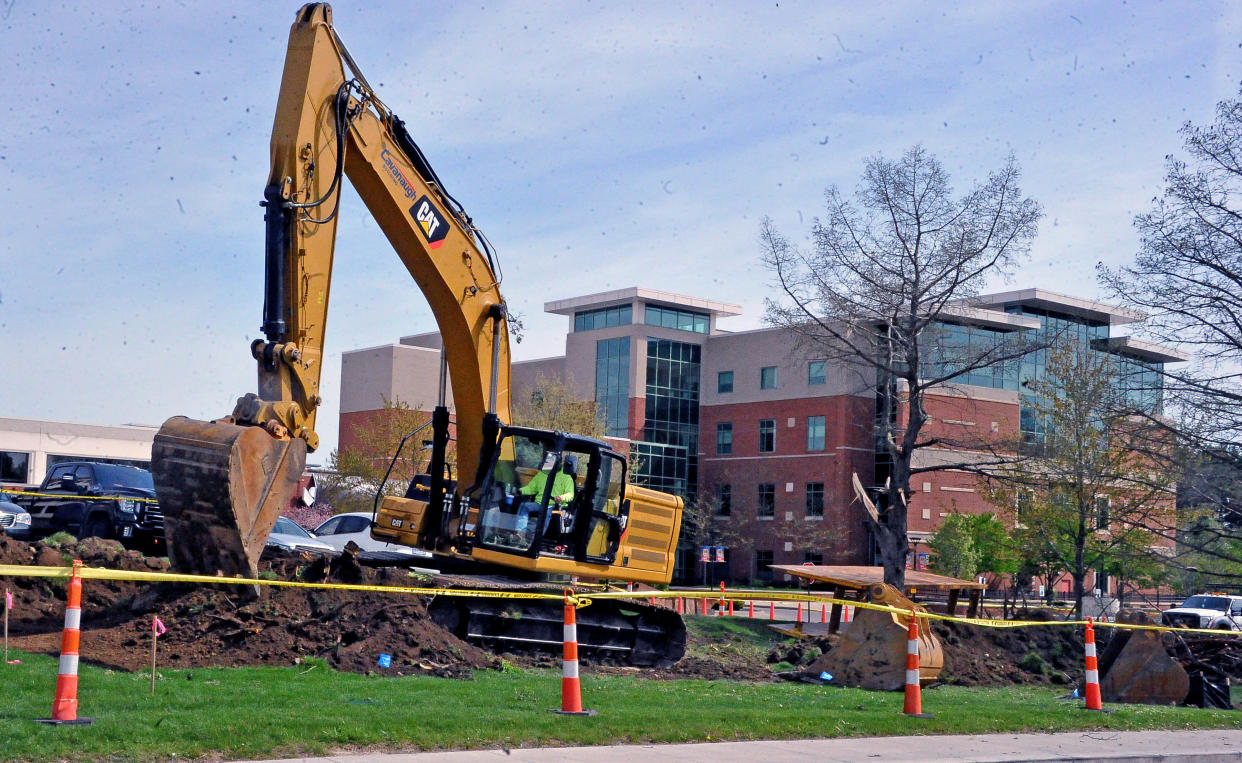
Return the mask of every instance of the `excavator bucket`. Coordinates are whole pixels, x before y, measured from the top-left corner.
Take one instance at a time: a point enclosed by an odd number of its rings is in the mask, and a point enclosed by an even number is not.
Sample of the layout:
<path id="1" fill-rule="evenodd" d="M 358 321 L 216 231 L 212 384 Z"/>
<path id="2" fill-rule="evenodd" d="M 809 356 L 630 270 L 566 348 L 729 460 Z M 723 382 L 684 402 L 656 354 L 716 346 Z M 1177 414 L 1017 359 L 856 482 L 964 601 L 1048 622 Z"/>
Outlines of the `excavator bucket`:
<path id="1" fill-rule="evenodd" d="M 305 466 L 306 444 L 302 439 L 277 440 L 260 427 L 194 420 L 175 416 L 167 420 L 153 439 L 152 470 L 158 500 L 165 517 L 165 530 L 172 567 L 179 572 L 229 576 L 257 574 L 257 562 L 277 518 L 296 491 Z"/>
<path id="2" fill-rule="evenodd" d="M 1185 700 L 1190 690 L 1189 674 L 1178 661 L 1169 656 L 1160 632 L 1154 631 L 1119 629 L 1110 639 L 1099 660 L 1100 686 L 1104 701 L 1118 703 L 1167 705 L 1180 703 Z M 1138 611 L 1127 611 L 1120 614 L 1117 622 L 1138 625 L 1155 625 L 1154 621 L 1145 613 Z"/>
<path id="3" fill-rule="evenodd" d="M 842 630 L 840 640 L 834 648 L 819 658 L 808 670 L 813 673 L 826 672 L 834 676 L 834 683 L 871 690 L 894 691 L 904 688 L 908 636 L 909 616 L 859 608 L 851 623 Z M 943 669 L 944 657 L 940 641 L 926 625 L 927 620 L 921 620 L 918 641 L 920 682 L 934 681 Z M 881 583 L 871 587 L 867 595 L 871 602 L 908 610 L 925 611 L 923 607 L 912 602 L 891 586 Z"/>

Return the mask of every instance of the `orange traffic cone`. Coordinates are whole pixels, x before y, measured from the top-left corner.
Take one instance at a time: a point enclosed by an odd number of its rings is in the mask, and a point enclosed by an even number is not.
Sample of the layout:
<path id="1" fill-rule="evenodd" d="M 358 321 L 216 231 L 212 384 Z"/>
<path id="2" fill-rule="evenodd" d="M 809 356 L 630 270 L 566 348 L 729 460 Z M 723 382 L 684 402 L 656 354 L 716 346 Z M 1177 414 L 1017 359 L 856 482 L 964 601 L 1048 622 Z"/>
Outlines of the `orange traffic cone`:
<path id="1" fill-rule="evenodd" d="M 82 584 L 79 572 L 82 562 L 75 559 L 68 590 L 58 674 L 51 719 L 36 719 L 42 723 L 58 725 L 88 725 L 93 723 L 94 718 L 79 718 L 77 714 L 78 703 L 77 696 Z"/>
<path id="2" fill-rule="evenodd" d="M 1099 678 L 1094 631 L 1091 617 L 1087 618 L 1085 630 L 1085 697 L 1086 701 L 1085 709 L 1092 710 L 1103 710 Z"/>
<path id="3" fill-rule="evenodd" d="M 903 713 L 909 716 L 920 718 L 930 718 L 933 716 L 922 713 L 919 656 L 918 646 L 919 640 L 919 627 L 917 617 L 912 610 L 908 630 L 905 690 Z"/>
<path id="4" fill-rule="evenodd" d="M 578 667 L 578 647 L 576 627 L 576 607 L 567 595 L 565 602 L 564 614 L 562 689 L 562 708 L 552 710 L 559 714 L 592 716 L 598 713 L 594 710 L 584 710 L 582 706 L 581 691 Z"/>

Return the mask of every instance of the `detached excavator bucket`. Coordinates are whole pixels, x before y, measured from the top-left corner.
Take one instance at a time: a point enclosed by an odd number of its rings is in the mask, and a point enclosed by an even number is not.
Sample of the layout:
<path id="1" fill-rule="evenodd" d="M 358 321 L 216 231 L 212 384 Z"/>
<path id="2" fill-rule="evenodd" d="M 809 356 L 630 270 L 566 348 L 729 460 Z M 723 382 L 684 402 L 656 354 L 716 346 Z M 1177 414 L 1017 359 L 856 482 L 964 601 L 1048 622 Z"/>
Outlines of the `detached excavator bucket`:
<path id="1" fill-rule="evenodd" d="M 904 688 L 908 637 L 909 616 L 859 608 L 850 624 L 842 630 L 838 644 L 809 667 L 811 672 L 827 672 L 835 676 L 834 683 L 871 690 L 894 691 Z M 921 620 L 918 641 L 920 682 L 928 682 L 937 679 L 945 663 L 940 641 L 928 627 L 926 620 Z M 906 610 L 926 611 L 924 607 L 913 603 L 892 586 L 880 582 L 867 591 L 870 602 Z"/>
<path id="2" fill-rule="evenodd" d="M 260 427 L 201 421 L 175 416 L 166 421 L 153 440 L 152 471 L 157 495 L 164 516 L 170 561 L 177 572 L 232 576 L 257 574 L 257 562 L 277 518 L 295 492 L 305 466 L 306 444 L 302 439 L 277 440 Z"/>
<path id="3" fill-rule="evenodd" d="M 1105 702 L 1166 705 L 1179 704 L 1186 698 L 1190 690 L 1190 678 L 1185 668 L 1168 654 L 1161 633 L 1156 631 L 1119 629 L 1111 637 L 1099 659 L 1100 687 Z M 1136 625 L 1156 625 L 1154 619 L 1141 611 L 1124 611 L 1118 618 L 1118 622 Z"/>

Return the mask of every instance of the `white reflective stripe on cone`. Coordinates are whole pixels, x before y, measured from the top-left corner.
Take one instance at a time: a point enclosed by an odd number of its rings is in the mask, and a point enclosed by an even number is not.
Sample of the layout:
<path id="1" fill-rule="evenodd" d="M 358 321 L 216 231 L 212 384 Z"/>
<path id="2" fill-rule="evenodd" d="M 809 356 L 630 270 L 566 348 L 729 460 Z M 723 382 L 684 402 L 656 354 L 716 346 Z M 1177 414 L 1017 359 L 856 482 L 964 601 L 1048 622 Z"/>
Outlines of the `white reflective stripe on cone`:
<path id="1" fill-rule="evenodd" d="M 574 661 L 564 661 L 562 669 L 562 678 L 579 678 L 578 665 L 576 660 Z"/>
<path id="2" fill-rule="evenodd" d="M 1086 670 L 1086 683 L 1095 684 L 1099 684 L 1099 675 L 1098 670 Z"/>
<path id="3" fill-rule="evenodd" d="M 1096 657 L 1096 646 L 1094 642 L 1085 644 L 1085 657 Z"/>
<path id="4" fill-rule="evenodd" d="M 915 669 L 906 670 L 906 676 L 905 681 L 907 685 L 917 685 L 920 681 L 919 670 Z"/>
<path id="5" fill-rule="evenodd" d="M 907 655 L 918 655 L 918 642 L 913 640 L 907 640 Z"/>
<path id="6" fill-rule="evenodd" d="M 576 631 L 576 624 L 563 625 L 563 641 L 568 642 L 577 642 Z"/>
<path id="7" fill-rule="evenodd" d="M 78 654 L 61 654 L 59 661 L 59 674 L 77 676 L 79 656 Z"/>
<path id="8" fill-rule="evenodd" d="M 81 616 L 81 610 L 78 608 L 67 608 L 65 616 L 64 628 L 79 630 L 80 628 Z"/>

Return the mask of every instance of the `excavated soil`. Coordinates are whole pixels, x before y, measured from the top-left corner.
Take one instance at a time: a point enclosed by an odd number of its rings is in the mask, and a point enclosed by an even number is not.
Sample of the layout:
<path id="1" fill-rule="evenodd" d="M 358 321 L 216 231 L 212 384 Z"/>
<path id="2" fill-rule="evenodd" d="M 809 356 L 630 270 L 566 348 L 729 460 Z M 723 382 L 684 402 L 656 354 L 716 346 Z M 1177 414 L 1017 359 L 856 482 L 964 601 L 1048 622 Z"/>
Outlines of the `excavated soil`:
<path id="1" fill-rule="evenodd" d="M 151 620 L 158 616 L 169 628 L 159 641 L 160 665 L 175 668 L 298 664 L 309 658 L 321 658 L 335 669 L 352 672 L 468 678 L 477 669 L 500 669 L 506 660 L 520 665 L 559 667 L 559 655 L 503 655 L 505 659 L 461 640 L 429 619 L 422 597 L 365 592 L 268 587 L 255 599 L 241 586 L 199 586 L 90 580 L 84 583 L 81 658 L 96 665 L 132 671 L 149 664 Z M 972 686 L 1027 684 L 1076 685 L 1082 678 L 1082 635 L 1073 627 L 994 629 L 935 622 L 946 657 L 941 682 Z M 57 579 L 14 577 L 0 583 L 13 592 L 15 603 L 10 618 L 10 642 L 15 649 L 52 655 L 59 652 L 66 582 Z M 168 560 L 145 557 L 112 541 L 90 538 L 63 549 L 41 542 L 29 544 L 0 535 L 0 564 L 60 566 L 80 558 L 86 565 L 113 569 L 166 571 Z M 584 655 L 582 663 L 597 672 L 665 679 L 695 678 L 759 681 L 773 680 L 772 668 L 761 658 L 744 656 L 726 645 L 706 644 L 673 666 L 656 670 L 597 664 Z M 331 579 L 380 585 L 408 585 L 411 580 L 404 568 L 350 568 L 329 570 L 325 561 L 268 552 L 260 562 L 261 575 L 285 579 Z M 804 665 L 834 644 L 836 637 L 800 642 L 780 646 L 766 659 Z M 376 664 L 381 654 L 391 655 L 391 667 L 381 668 Z M 1100 629 L 1101 642 L 1109 631 Z"/>
<path id="2" fill-rule="evenodd" d="M 266 587 L 258 599 L 247 598 L 248 589 L 237 586 L 210 587 L 89 580 L 84 582 L 81 648 L 82 659 L 93 664 L 133 671 L 149 664 L 151 620 L 159 616 L 169 631 L 159 639 L 160 664 L 172 667 L 291 665 L 316 656 L 338 670 L 363 673 L 376 670 L 379 654 L 391 654 L 391 667 L 382 672 L 399 675 L 420 674 L 464 678 L 477 669 L 500 667 L 499 658 L 460 640 L 430 620 L 421 597 L 365 592 Z M 45 654 L 58 654 L 64 607 L 64 581 L 35 578 L 13 578 L 5 583 L 13 589 L 15 603 L 10 622 L 11 643 L 15 648 Z M 87 539 L 67 550 L 0 538 L 0 564 L 62 565 L 77 557 L 87 565 L 129 570 L 163 570 L 167 560 L 145 558 L 110 541 Z M 292 580 L 300 566 L 306 575 L 309 561 L 292 556 L 264 554 L 260 573 Z M 409 585 L 405 569 L 363 569 L 366 582 L 381 585 Z"/>

